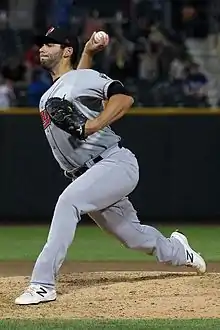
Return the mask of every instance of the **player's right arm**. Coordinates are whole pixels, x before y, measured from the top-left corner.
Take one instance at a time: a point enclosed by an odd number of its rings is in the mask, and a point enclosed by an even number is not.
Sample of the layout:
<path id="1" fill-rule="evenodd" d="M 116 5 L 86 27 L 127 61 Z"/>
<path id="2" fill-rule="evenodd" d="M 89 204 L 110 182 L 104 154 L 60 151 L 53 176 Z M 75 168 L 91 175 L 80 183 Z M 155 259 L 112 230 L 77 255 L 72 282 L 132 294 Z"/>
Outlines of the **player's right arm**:
<path id="1" fill-rule="evenodd" d="M 101 41 L 96 43 L 94 37 L 96 32 L 94 32 L 91 37 L 87 42 L 85 46 L 81 55 L 81 57 L 77 67 L 77 69 L 90 69 L 92 66 L 93 62 L 93 58 L 96 53 L 101 51 L 106 47 Z"/>

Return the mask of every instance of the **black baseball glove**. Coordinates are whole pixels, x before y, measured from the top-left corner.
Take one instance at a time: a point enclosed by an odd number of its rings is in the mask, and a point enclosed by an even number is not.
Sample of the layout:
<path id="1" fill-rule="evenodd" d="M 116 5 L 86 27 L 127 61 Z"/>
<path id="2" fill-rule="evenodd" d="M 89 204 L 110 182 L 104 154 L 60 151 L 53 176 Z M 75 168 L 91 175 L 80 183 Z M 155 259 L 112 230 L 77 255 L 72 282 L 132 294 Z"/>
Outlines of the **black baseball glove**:
<path id="1" fill-rule="evenodd" d="M 63 99 L 57 97 L 53 97 L 48 99 L 45 105 L 45 109 L 54 124 L 61 129 L 72 135 L 77 137 L 78 139 L 83 140 L 86 138 L 85 133 L 85 125 L 87 118 L 69 101 L 63 98 Z"/>

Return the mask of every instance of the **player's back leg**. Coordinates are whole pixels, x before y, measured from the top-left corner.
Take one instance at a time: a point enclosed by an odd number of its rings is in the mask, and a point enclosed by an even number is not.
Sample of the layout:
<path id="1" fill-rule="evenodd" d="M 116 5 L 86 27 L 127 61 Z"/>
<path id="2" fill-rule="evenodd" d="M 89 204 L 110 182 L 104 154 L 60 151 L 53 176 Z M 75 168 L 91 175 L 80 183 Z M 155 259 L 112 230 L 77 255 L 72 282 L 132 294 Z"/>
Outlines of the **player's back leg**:
<path id="1" fill-rule="evenodd" d="M 101 228 L 117 237 L 125 246 L 132 249 L 139 250 L 156 257 L 158 261 L 165 263 L 170 263 L 173 265 L 186 265 L 195 268 L 198 273 L 204 273 L 206 269 L 206 265 L 202 257 L 191 248 L 185 236 L 179 233 L 172 233 L 171 237 L 167 238 L 154 227 L 146 225 L 141 225 L 136 212 L 128 198 L 125 197 L 115 204 L 101 211 L 91 213 L 90 216 Z"/>

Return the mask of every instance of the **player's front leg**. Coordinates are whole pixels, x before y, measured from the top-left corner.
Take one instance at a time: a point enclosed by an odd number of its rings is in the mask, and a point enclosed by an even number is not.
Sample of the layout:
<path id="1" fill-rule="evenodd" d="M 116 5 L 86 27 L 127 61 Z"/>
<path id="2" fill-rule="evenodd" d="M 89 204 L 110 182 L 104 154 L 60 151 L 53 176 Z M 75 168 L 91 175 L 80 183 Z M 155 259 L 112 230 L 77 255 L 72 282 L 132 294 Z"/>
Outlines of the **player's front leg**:
<path id="1" fill-rule="evenodd" d="M 121 152 L 117 146 L 112 152 L 111 161 L 109 161 L 110 156 L 104 159 L 92 167 L 68 186 L 61 195 L 58 200 L 55 210 L 50 231 L 47 242 L 37 260 L 32 274 L 30 287 L 21 296 L 16 299 L 16 304 L 35 304 L 56 299 L 55 284 L 55 278 L 66 255 L 67 250 L 71 243 L 74 236 L 75 230 L 82 214 L 103 209 L 114 203 L 123 196 L 128 194 L 135 187 L 138 180 L 138 170 L 136 166 L 136 161 L 132 155 L 125 150 Z M 122 157 L 123 161 L 119 161 Z"/>
<path id="2" fill-rule="evenodd" d="M 65 198 L 61 195 L 56 205 L 50 229 L 47 241 L 35 264 L 32 274 L 30 285 L 15 301 L 16 304 L 22 305 L 39 304 L 39 303 L 52 301 L 56 299 L 55 280 L 59 270 L 66 256 L 68 248 L 72 242 L 75 232 L 77 224 L 80 220 L 80 212 L 73 205 L 69 205 Z M 73 197 L 74 199 L 74 192 Z"/>
<path id="3" fill-rule="evenodd" d="M 116 237 L 127 247 L 132 249 L 139 250 L 156 257 L 159 262 L 171 264 L 175 266 L 180 266 L 185 265 L 194 268 L 199 275 L 206 272 L 206 264 L 203 258 L 191 248 L 186 237 L 182 233 L 176 232 L 171 234 L 170 238 L 167 238 L 154 227 L 146 225 L 141 225 L 136 213 L 128 198 L 124 198 L 114 205 L 102 211 L 92 213 L 90 215 L 99 226 L 112 234 Z"/>

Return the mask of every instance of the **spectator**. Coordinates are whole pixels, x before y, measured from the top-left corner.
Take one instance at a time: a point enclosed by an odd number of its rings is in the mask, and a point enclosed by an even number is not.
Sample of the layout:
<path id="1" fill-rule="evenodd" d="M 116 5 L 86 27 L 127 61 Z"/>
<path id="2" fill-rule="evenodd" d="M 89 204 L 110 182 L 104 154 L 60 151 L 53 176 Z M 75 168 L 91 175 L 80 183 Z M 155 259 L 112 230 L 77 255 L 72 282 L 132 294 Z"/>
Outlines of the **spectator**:
<path id="1" fill-rule="evenodd" d="M 3 76 L 0 76 L 0 110 L 6 110 L 12 106 L 13 105 L 14 105 L 15 100 L 15 96 L 11 84 L 4 79 Z"/>
<path id="2" fill-rule="evenodd" d="M 186 106 L 199 107 L 205 106 L 209 106 L 208 102 L 208 98 L 207 89 L 208 81 L 205 75 L 199 71 L 199 65 L 195 63 L 192 63 L 189 68 L 190 69 L 186 70 L 187 75 L 184 81 L 184 91 L 186 98 Z"/>
<path id="3" fill-rule="evenodd" d="M 186 62 L 182 56 L 176 56 L 173 61 L 172 61 L 170 65 L 170 69 L 169 73 L 171 81 L 174 83 L 182 83 L 185 78 L 185 74 Z"/>
<path id="4" fill-rule="evenodd" d="M 25 56 L 25 63 L 29 69 L 34 69 L 39 66 L 40 63 L 39 58 L 39 47 L 35 45 L 34 45 L 25 53 L 24 58 Z"/>
<path id="5" fill-rule="evenodd" d="M 142 39 L 144 50 L 143 52 L 139 54 L 139 75 L 138 75 L 140 80 L 154 81 L 158 76 L 158 57 L 159 53 L 157 51 L 159 50 L 153 44 Z"/>
<path id="6" fill-rule="evenodd" d="M 8 61 L 2 68 L 2 74 L 5 79 L 11 81 L 12 84 L 17 86 L 15 87 L 27 86 L 29 81 L 29 71 L 24 63 L 17 58 L 13 58 L 13 57 L 8 60 Z"/>
<path id="7" fill-rule="evenodd" d="M 113 31 L 114 35 L 111 39 L 110 45 L 109 58 L 110 66 L 109 71 L 110 69 L 109 75 L 116 79 L 123 80 L 123 81 L 132 74 L 131 61 L 132 55 L 134 48 L 134 44 L 130 41 L 123 35 L 123 31 L 121 27 L 118 27 Z"/>
<path id="8" fill-rule="evenodd" d="M 69 24 L 70 14 L 73 4 L 73 0 L 51 0 L 50 7 L 50 20 L 53 26 L 59 25 L 59 26 L 63 25 L 67 25 Z"/>
<path id="9" fill-rule="evenodd" d="M 39 106 L 39 102 L 41 97 L 44 93 L 49 87 L 49 84 L 45 82 L 42 78 L 42 72 L 39 68 L 38 70 L 34 70 L 32 76 L 32 81 L 27 90 L 27 105 L 31 107 L 37 107 Z"/>
<path id="10" fill-rule="evenodd" d="M 93 32 L 102 30 L 104 29 L 104 25 L 102 20 L 100 19 L 98 10 L 92 10 L 90 14 L 90 15 L 87 16 L 84 23 L 83 38 L 83 42 L 85 42 L 89 39 Z"/>
<path id="11" fill-rule="evenodd" d="M 123 80 L 125 78 L 126 74 L 125 70 L 126 70 L 127 55 L 125 47 L 121 44 L 117 38 L 112 38 L 111 43 L 111 50 L 109 56 L 110 66 L 109 71 L 110 69 L 109 75 L 113 77 L 115 79 Z"/>
<path id="12" fill-rule="evenodd" d="M 182 30 L 183 30 L 186 37 L 191 38 L 203 38 L 207 37 L 208 31 L 208 23 L 209 25 L 207 12 L 208 8 L 208 1 L 194 1 L 194 4 L 186 4 L 182 9 Z"/>

